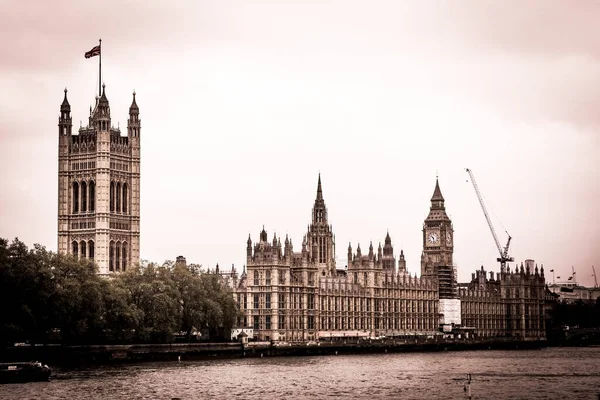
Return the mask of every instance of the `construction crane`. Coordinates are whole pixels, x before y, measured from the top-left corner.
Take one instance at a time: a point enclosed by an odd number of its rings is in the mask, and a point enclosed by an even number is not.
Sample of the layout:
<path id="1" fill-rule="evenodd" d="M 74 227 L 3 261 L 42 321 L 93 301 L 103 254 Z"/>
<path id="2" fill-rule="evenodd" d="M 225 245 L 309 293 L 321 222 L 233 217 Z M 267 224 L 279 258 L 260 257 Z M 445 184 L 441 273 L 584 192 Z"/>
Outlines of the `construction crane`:
<path id="1" fill-rule="evenodd" d="M 598 283 L 596 274 L 594 266 L 592 265 L 593 274 L 595 283 L 595 288 L 598 288 Z"/>
<path id="2" fill-rule="evenodd" d="M 471 170 L 467 168 L 466 171 L 469 175 L 474 188 L 478 198 L 480 204 L 493 237 L 500 256 L 497 260 L 501 266 L 501 273 L 506 273 L 506 263 L 515 261 L 513 257 L 509 257 L 508 254 L 510 244 L 512 237 L 505 231 L 508 236 L 508 240 L 506 246 L 502 248 L 492 223 L 489 216 L 481 195 L 472 172 Z"/>

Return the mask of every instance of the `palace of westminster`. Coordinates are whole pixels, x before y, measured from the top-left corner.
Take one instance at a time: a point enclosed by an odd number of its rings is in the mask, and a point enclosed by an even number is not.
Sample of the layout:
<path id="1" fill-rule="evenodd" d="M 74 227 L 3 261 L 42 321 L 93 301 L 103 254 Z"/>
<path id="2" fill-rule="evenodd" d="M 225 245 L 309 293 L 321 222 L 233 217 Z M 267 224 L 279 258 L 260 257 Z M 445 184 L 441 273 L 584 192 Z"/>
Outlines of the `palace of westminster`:
<path id="1" fill-rule="evenodd" d="M 448 332 L 487 337 L 541 338 L 545 336 L 545 282 L 543 266 L 539 270 L 532 260 L 496 274 L 478 269 L 467 284 L 458 284 L 453 259 L 454 240 L 452 223 L 446 212 L 444 199 L 437 179 L 429 210 L 422 229 L 423 244 L 420 277 L 408 273 L 403 251 L 396 257 L 389 232 L 375 251 L 371 243 L 364 255 L 359 245 L 347 248 L 347 267 L 336 267 L 334 237 L 328 216 L 319 175 L 311 222 L 298 252 L 294 251 L 291 239 L 274 237 L 270 241 L 264 227 L 255 243 L 248 236 L 246 265 L 240 275 L 234 269 L 222 274 L 241 310 L 240 326 L 251 327 L 259 340 L 302 341 L 351 337 L 433 335 Z M 59 116 L 58 193 L 58 252 L 94 260 L 103 276 L 117 273 L 140 261 L 140 146 L 141 122 L 134 92 L 125 136 L 111 124 L 110 108 L 104 86 L 90 114 L 87 126 L 73 134 L 71 112 L 66 89 Z"/>

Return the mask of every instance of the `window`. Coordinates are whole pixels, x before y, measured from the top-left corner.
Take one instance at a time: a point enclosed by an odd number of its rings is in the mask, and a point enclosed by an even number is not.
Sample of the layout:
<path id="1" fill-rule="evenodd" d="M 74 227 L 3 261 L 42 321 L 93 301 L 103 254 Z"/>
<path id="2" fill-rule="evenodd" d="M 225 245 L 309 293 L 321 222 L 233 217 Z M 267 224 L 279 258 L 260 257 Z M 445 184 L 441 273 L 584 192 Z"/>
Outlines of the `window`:
<path id="1" fill-rule="evenodd" d="M 115 191 L 115 186 L 114 182 L 111 182 L 110 185 L 110 199 L 109 197 L 110 203 L 110 211 L 112 212 L 114 211 Z"/>
<path id="2" fill-rule="evenodd" d="M 253 319 L 253 329 L 255 330 L 259 330 L 259 316 L 254 316 Z"/>
<path id="3" fill-rule="evenodd" d="M 285 316 L 281 314 L 278 317 L 278 328 L 281 329 L 285 329 Z"/>
<path id="4" fill-rule="evenodd" d="M 254 273 L 254 285 L 259 285 L 259 272 L 257 271 L 252 272 Z"/>
<path id="5" fill-rule="evenodd" d="M 117 183 L 116 188 L 116 212 L 121 212 L 121 193 L 122 195 L 121 188 L 121 184 L 119 183 Z"/>
<path id="6" fill-rule="evenodd" d="M 125 182 L 123 185 L 122 194 L 122 210 L 124 214 L 126 214 L 128 209 L 128 186 Z"/>
<path id="7" fill-rule="evenodd" d="M 270 330 L 271 328 L 271 316 L 267 315 L 265 318 L 265 329 Z"/>
<path id="8" fill-rule="evenodd" d="M 81 241 L 80 246 L 80 257 L 82 258 L 86 258 L 86 243 L 85 241 Z"/>
<path id="9" fill-rule="evenodd" d="M 265 274 L 266 283 L 264 284 L 268 285 L 271 285 L 271 272 L 267 270 Z"/>
<path id="10" fill-rule="evenodd" d="M 75 213 L 79 212 L 79 186 L 78 182 L 74 182 L 73 185 L 73 192 L 72 190 L 73 198 L 73 213 Z"/>
<path id="11" fill-rule="evenodd" d="M 315 329 L 314 316 L 310 315 L 308 317 L 308 329 L 310 330 Z"/>
<path id="12" fill-rule="evenodd" d="M 285 284 L 285 272 L 281 270 L 278 271 L 279 280 L 279 284 Z"/>
<path id="13" fill-rule="evenodd" d="M 355 272 L 353 274 L 353 279 L 354 283 L 358 283 L 358 274 L 359 273 Z"/>
<path id="14" fill-rule="evenodd" d="M 121 252 L 121 247 L 119 242 L 117 242 L 115 248 L 115 270 L 118 271 L 120 270 Z"/>
<path id="15" fill-rule="evenodd" d="M 89 210 L 90 212 L 94 212 L 95 210 L 95 185 L 94 181 L 90 181 L 89 186 Z"/>
<path id="16" fill-rule="evenodd" d="M 72 244 L 72 253 L 74 257 L 78 258 L 78 243 L 75 241 L 73 241 Z"/>
<path id="17" fill-rule="evenodd" d="M 254 309 L 258 309 L 259 307 L 259 294 L 254 294 Z"/>
<path id="18" fill-rule="evenodd" d="M 367 272 L 364 272 L 364 286 L 366 286 L 368 281 L 368 276 Z"/>
<path id="19" fill-rule="evenodd" d="M 87 185 L 85 181 L 81 183 L 81 210 L 82 212 L 86 212 L 87 210 Z"/>
<path id="20" fill-rule="evenodd" d="M 270 309 L 271 307 L 271 293 L 267 293 L 266 295 L 265 293 L 265 308 Z"/>
<path id="21" fill-rule="evenodd" d="M 245 294 L 243 294 L 243 308 L 246 309 L 247 309 L 247 295 Z"/>
<path id="22" fill-rule="evenodd" d="M 314 294 L 308 294 L 308 308 L 309 310 L 313 310 L 315 308 L 314 305 Z"/>
<path id="23" fill-rule="evenodd" d="M 285 307 L 285 294 L 283 293 L 278 293 L 278 308 L 280 309 L 284 309 Z"/>
<path id="24" fill-rule="evenodd" d="M 95 246 L 93 241 L 89 241 L 88 244 L 88 258 L 92 260 L 94 259 L 95 253 Z"/>
<path id="25" fill-rule="evenodd" d="M 111 241 L 109 247 L 109 271 L 114 271 L 114 243 L 115 242 Z"/>
<path id="26" fill-rule="evenodd" d="M 127 262 L 127 242 L 123 242 L 122 247 L 122 251 L 121 255 L 122 261 L 122 266 L 121 264 L 122 271 L 124 271 L 126 270 Z"/>

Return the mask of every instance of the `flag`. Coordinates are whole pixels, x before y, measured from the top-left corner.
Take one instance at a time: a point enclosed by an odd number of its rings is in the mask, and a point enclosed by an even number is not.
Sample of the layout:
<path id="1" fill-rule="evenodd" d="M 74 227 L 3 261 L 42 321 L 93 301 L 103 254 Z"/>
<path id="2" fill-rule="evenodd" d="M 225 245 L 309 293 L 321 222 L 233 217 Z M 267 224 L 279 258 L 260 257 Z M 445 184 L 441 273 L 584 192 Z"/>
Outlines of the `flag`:
<path id="1" fill-rule="evenodd" d="M 550 272 L 554 272 L 554 269 L 551 269 Z"/>
<path id="2" fill-rule="evenodd" d="M 91 50 L 85 53 L 85 59 L 100 55 L 101 50 L 100 45 L 93 47 Z"/>

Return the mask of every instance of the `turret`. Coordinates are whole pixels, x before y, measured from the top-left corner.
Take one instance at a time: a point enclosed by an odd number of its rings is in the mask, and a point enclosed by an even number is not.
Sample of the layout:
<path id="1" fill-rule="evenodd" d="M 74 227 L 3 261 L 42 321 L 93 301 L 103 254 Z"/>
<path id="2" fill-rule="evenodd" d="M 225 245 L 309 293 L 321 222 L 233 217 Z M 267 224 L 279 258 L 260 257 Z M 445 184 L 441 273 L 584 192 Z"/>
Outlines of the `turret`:
<path id="1" fill-rule="evenodd" d="M 264 228 L 264 224 L 263 227 L 263 228 L 260 234 L 260 242 L 268 242 L 267 234 Z"/>
<path id="2" fill-rule="evenodd" d="M 252 255 L 252 241 L 250 235 L 251 234 L 249 234 L 247 242 L 247 257 L 249 261 Z"/>
<path id="3" fill-rule="evenodd" d="M 72 132 L 72 127 L 71 108 L 67 98 L 67 90 L 65 87 L 64 92 L 64 98 L 60 108 L 59 125 L 59 136 L 70 136 Z"/>
<path id="4" fill-rule="evenodd" d="M 398 271 L 401 272 L 406 272 L 406 262 L 404 254 L 402 248 L 401 250 L 398 262 Z"/>
<path id="5" fill-rule="evenodd" d="M 132 103 L 129 109 L 128 130 L 128 136 L 131 138 L 137 138 L 139 139 L 141 124 L 139 117 L 139 110 L 138 106 L 136 102 L 136 93 L 137 92 L 133 91 L 133 98 Z"/>
<path id="6" fill-rule="evenodd" d="M 352 250 L 351 243 L 349 243 L 348 250 L 348 254 L 347 252 L 348 258 L 348 266 L 350 266 L 352 262 Z"/>
<path id="7" fill-rule="evenodd" d="M 102 88 L 102 93 L 100 97 L 97 101 L 96 107 L 93 113 L 93 119 L 95 124 L 96 130 L 104 132 L 110 130 L 110 123 L 111 119 L 110 114 L 110 109 L 109 102 L 106 96 L 105 91 L 105 86 L 103 83 Z"/>

